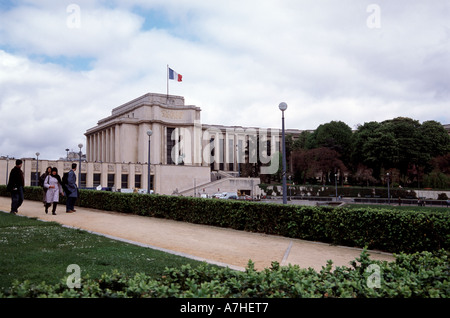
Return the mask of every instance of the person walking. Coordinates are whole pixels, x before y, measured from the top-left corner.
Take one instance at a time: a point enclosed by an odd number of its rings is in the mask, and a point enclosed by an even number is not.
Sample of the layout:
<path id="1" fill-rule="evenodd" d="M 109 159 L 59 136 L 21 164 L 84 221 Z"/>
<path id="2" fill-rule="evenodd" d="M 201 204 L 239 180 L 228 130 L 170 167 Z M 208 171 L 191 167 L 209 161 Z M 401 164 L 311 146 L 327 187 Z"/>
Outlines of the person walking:
<path id="1" fill-rule="evenodd" d="M 66 188 L 68 193 L 67 194 L 66 209 L 66 213 L 72 213 L 76 211 L 74 208 L 75 202 L 78 197 L 78 188 L 76 182 L 76 174 L 75 172 L 77 168 L 77 164 L 73 162 L 72 167 L 72 169 L 68 172 Z"/>
<path id="2" fill-rule="evenodd" d="M 46 198 L 45 213 L 48 213 L 48 209 L 53 203 L 52 214 L 56 216 L 56 211 L 57 205 L 59 201 L 59 195 L 65 196 L 62 187 L 62 182 L 60 176 L 58 175 L 58 171 L 56 167 L 51 169 L 51 174 L 47 176 L 44 182 L 44 186 L 47 190 L 46 194 Z"/>
<path id="3" fill-rule="evenodd" d="M 23 193 L 24 185 L 24 175 L 21 169 L 23 163 L 22 160 L 18 159 L 14 168 L 11 170 L 7 187 L 7 191 L 11 192 L 11 209 L 10 213 L 14 214 L 18 214 L 18 209 L 22 204 L 24 200 L 24 191 Z"/>
<path id="4" fill-rule="evenodd" d="M 51 175 L 52 171 L 52 167 L 50 165 L 48 168 L 47 166 L 46 172 L 42 174 L 39 178 L 39 187 L 40 185 L 43 189 L 43 203 L 45 207 L 46 205 L 46 196 L 47 188 L 44 187 L 44 183 L 48 175 Z"/>

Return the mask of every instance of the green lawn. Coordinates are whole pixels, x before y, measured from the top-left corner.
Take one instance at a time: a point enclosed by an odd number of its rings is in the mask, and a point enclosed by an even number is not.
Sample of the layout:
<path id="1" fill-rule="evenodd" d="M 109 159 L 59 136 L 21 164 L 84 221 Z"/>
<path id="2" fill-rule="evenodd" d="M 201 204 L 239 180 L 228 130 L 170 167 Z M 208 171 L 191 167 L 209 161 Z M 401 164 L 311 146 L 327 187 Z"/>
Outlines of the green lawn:
<path id="1" fill-rule="evenodd" d="M 385 209 L 396 210 L 409 211 L 432 212 L 446 212 L 450 213 L 450 208 L 437 206 L 426 206 L 408 205 L 404 205 L 398 206 L 398 204 L 384 205 L 386 204 L 355 204 L 351 203 L 353 204 L 346 204 L 345 207 L 348 208 L 364 208 Z"/>
<path id="2" fill-rule="evenodd" d="M 165 267 L 178 267 L 185 264 L 190 264 L 194 267 L 202 263 L 197 261 L 111 239 L 79 230 L 67 228 L 53 222 L 45 222 L 0 212 L 0 290 L 10 286 L 14 280 L 22 281 L 27 280 L 33 283 L 39 283 L 43 281 L 49 284 L 58 283 L 73 272 L 67 272 L 67 267 L 71 264 L 77 264 L 81 270 L 81 277 L 88 275 L 92 278 L 100 277 L 104 273 L 111 273 L 114 268 L 122 273 L 132 275 L 141 272 L 156 278 L 161 275 Z"/>

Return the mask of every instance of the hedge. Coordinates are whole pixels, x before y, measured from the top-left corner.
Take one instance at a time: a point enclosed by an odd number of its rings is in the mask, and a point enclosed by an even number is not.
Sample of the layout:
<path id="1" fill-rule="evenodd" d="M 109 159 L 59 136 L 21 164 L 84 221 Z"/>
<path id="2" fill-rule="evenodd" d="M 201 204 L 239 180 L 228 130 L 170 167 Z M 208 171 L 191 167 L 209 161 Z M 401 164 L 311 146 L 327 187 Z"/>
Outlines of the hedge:
<path id="1" fill-rule="evenodd" d="M 76 204 L 82 207 L 176 220 L 186 222 L 216 226 L 248 231 L 348 246 L 363 247 L 396 253 L 400 252 L 411 253 L 421 251 L 450 250 L 450 215 L 445 209 L 441 212 L 397 211 L 386 208 L 366 208 L 352 209 L 342 208 L 273 204 L 228 200 L 194 198 L 159 195 L 134 194 L 88 190 L 80 190 L 80 197 Z M 25 187 L 25 198 L 31 200 L 42 200 L 42 190 L 37 187 Z M 8 195 L 5 186 L 0 186 L 0 195 Z"/>
<path id="2" fill-rule="evenodd" d="M 177 268 L 167 268 L 160 278 L 154 279 L 141 272 L 128 277 L 115 270 L 97 279 L 86 277 L 81 279 L 81 287 L 71 289 L 67 287 L 68 278 L 55 285 L 48 285 L 44 282 L 38 285 L 33 285 L 28 281 L 20 282 L 16 281 L 0 298 L 6 297 L 17 298 L 60 298 L 174 298 L 204 298 L 208 297 L 221 298 L 388 298 L 450 298 L 450 289 L 448 252 L 443 250 L 410 254 L 398 254 L 393 262 L 371 260 L 365 249 L 360 256 L 351 262 L 350 266 L 335 267 L 334 271 L 331 260 L 318 272 L 311 268 L 303 269 L 297 265 L 281 266 L 274 261 L 271 268 L 267 268 L 262 271 L 256 271 L 251 260 L 244 272 L 235 271 L 228 268 L 209 266 L 205 263 L 195 268 L 188 265 Z"/>

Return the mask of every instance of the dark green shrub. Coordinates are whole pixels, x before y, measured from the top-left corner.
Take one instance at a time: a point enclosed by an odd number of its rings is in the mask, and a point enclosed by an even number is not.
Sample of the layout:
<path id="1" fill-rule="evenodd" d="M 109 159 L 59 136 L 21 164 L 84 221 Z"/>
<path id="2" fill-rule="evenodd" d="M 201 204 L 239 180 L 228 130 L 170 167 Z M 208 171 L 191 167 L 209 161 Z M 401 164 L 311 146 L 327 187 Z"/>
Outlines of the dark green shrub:
<path id="1" fill-rule="evenodd" d="M 69 289 L 64 278 L 60 284 L 51 286 L 46 284 L 32 285 L 28 282 L 16 282 L 2 297 L 55 297 L 78 298 L 84 297 L 117 298 L 166 298 L 171 297 L 194 298 L 216 297 L 225 298 L 424 298 L 450 298 L 449 253 L 443 250 L 438 251 L 396 255 L 395 261 L 389 262 L 371 260 L 366 250 L 348 266 L 337 267 L 333 270 L 331 260 L 318 272 L 310 268 L 303 269 L 296 265 L 282 266 L 274 262 L 271 267 L 260 271 L 255 270 L 251 261 L 244 272 L 234 271 L 228 268 L 221 268 L 205 264 L 195 268 L 188 265 L 177 268 L 167 268 L 160 279 L 153 279 L 143 273 L 138 273 L 132 277 L 125 276 L 116 271 L 104 275 L 99 279 L 81 278 L 81 288 Z"/>

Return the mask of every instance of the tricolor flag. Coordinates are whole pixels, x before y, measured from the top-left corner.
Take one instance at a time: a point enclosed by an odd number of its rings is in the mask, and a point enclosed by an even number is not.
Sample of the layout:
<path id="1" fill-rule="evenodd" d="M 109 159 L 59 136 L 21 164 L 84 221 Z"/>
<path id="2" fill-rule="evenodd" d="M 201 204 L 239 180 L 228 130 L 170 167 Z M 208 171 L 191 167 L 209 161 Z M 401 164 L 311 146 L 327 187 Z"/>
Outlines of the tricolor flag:
<path id="1" fill-rule="evenodd" d="M 179 82 L 183 81 L 182 80 L 182 75 L 177 73 L 173 70 L 170 67 L 169 69 L 169 73 L 168 71 L 169 77 L 169 79 L 172 80 L 177 80 Z"/>

